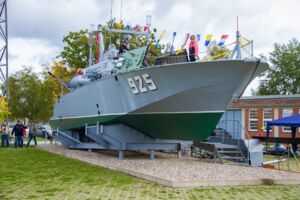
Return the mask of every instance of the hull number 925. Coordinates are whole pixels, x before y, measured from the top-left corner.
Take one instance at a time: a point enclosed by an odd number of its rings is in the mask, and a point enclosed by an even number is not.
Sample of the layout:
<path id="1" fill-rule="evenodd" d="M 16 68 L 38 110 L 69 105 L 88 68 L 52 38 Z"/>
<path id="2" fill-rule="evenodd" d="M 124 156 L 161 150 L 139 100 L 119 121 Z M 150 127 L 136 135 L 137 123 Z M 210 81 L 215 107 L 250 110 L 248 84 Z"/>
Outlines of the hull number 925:
<path id="1" fill-rule="evenodd" d="M 130 87 L 131 87 L 132 93 L 135 94 L 144 93 L 150 91 L 157 90 L 157 86 L 156 85 L 149 75 L 150 74 L 144 74 L 140 76 L 136 76 L 132 78 L 129 78 L 127 79 Z"/>

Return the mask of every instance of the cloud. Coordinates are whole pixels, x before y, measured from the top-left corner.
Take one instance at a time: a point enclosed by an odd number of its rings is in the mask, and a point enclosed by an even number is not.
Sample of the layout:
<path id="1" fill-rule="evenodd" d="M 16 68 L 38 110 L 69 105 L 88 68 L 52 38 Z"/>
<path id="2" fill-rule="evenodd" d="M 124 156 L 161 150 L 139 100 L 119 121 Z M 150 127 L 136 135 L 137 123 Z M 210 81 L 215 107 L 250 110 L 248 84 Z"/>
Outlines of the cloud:
<path id="1" fill-rule="evenodd" d="M 299 0 L 291 0 L 287 3 L 281 0 L 277 1 L 268 0 L 244 1 L 225 0 L 221 1 L 205 0 L 196 1 L 192 0 L 166 0 L 162 1 L 156 0 L 149 1 L 145 0 L 122 0 L 123 5 L 122 16 L 124 20 L 133 24 L 145 24 L 145 17 L 148 13 L 153 16 L 153 25 L 159 28 L 159 30 L 164 29 L 170 32 L 176 31 L 180 33 L 193 32 L 198 32 L 204 34 L 211 33 L 217 36 L 223 33 L 229 33 L 234 38 L 236 27 L 236 16 L 239 16 L 240 22 L 240 29 L 244 35 L 254 39 L 258 47 L 263 46 L 271 45 L 276 41 L 286 41 L 292 37 L 300 37 L 300 31 L 296 21 L 300 18 L 300 15 L 297 9 L 300 5 Z M 91 24 L 105 23 L 110 17 L 110 1 L 104 0 L 91 0 L 87 1 L 81 0 L 10 0 L 8 2 L 9 10 L 13 11 L 9 13 L 9 33 L 11 37 L 38 38 L 47 40 L 57 45 L 61 45 L 62 37 L 70 31 L 74 31 L 86 28 Z M 114 0 L 113 3 L 113 16 L 119 19 L 121 1 Z"/>
<path id="2" fill-rule="evenodd" d="M 108 9 L 108 6 L 104 6 L 106 1 L 102 0 L 102 1 L 91 0 L 87 1 L 77 0 L 26 0 L 13 0 L 8 2 L 8 8 L 13 12 L 8 12 L 9 22 L 9 34 L 11 37 L 38 38 L 46 40 L 56 44 L 60 44 L 62 37 L 70 31 L 77 31 L 81 29 L 88 28 L 90 23 L 99 23 L 102 19 L 104 22 L 104 17 L 108 11 L 104 12 L 103 11 Z"/>
<path id="3" fill-rule="evenodd" d="M 9 57 L 9 73 L 13 73 L 19 70 L 24 66 L 32 66 L 33 68 L 36 72 L 40 72 L 43 70 L 43 66 L 49 64 L 59 53 L 59 48 L 55 46 L 52 46 L 48 41 L 39 39 L 30 39 L 18 38 L 14 38 L 10 40 Z"/>

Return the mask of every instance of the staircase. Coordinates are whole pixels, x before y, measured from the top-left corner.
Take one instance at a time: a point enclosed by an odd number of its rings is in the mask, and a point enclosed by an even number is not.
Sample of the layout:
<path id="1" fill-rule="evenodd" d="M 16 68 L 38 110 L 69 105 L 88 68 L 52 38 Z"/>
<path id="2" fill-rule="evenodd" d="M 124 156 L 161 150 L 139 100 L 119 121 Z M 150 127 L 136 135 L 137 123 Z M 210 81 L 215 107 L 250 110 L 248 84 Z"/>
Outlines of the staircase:
<path id="1" fill-rule="evenodd" d="M 232 145 L 220 144 L 216 144 L 216 151 L 218 152 L 219 156 L 222 160 L 226 160 L 238 163 L 243 163 L 247 164 L 247 160 L 248 160 L 244 155 L 240 148 L 236 147 L 238 146 Z"/>
<path id="2" fill-rule="evenodd" d="M 226 140 L 227 144 L 222 141 L 219 140 L 219 138 L 210 137 L 208 141 L 209 142 L 194 142 L 193 145 L 193 149 L 191 153 L 192 156 L 194 156 L 202 158 L 206 156 L 206 157 L 213 158 L 220 163 L 225 163 L 232 162 L 244 165 L 248 165 L 249 161 L 247 152 L 246 154 L 244 153 L 249 151 L 246 150 L 241 148 L 242 145 L 238 145 L 239 141 L 232 139 L 230 141 Z M 238 144 L 233 144 L 236 143 Z"/>
<path id="3" fill-rule="evenodd" d="M 218 136 L 213 136 L 209 137 L 207 143 L 212 145 L 215 147 L 215 151 L 221 162 L 228 161 L 236 163 L 254 166 L 261 166 L 263 161 L 263 157 L 262 148 L 258 139 L 250 139 L 251 138 L 248 134 L 247 130 L 243 127 L 239 120 L 221 120 L 216 128 L 219 130 L 224 130 L 223 134 L 219 134 Z M 249 139 L 244 139 L 248 137 Z"/>
<path id="4" fill-rule="evenodd" d="M 194 141 L 193 146 L 193 150 L 192 154 L 199 156 L 200 158 L 204 157 L 215 158 L 216 162 L 217 158 L 220 163 L 233 163 L 245 165 L 257 166 L 261 166 L 263 161 L 263 157 L 262 148 L 258 139 L 245 139 L 243 137 L 250 138 L 246 130 L 241 124 L 239 120 L 221 120 L 218 125 L 216 129 L 215 135 L 208 138 L 207 142 L 198 142 Z"/>
<path id="5" fill-rule="evenodd" d="M 54 130 L 53 133 L 53 138 L 58 141 L 62 143 L 65 146 L 69 148 L 84 149 L 104 149 L 104 147 L 96 143 L 84 143 L 72 137 L 72 133 L 64 132 L 58 130 Z"/>
<path id="6" fill-rule="evenodd" d="M 206 143 L 213 144 L 215 147 L 219 157 L 223 160 L 232 161 L 232 162 L 248 164 L 250 159 L 248 149 L 246 143 L 245 145 L 245 140 L 240 139 L 236 139 L 222 138 L 211 136 L 208 140 L 208 142 Z"/>

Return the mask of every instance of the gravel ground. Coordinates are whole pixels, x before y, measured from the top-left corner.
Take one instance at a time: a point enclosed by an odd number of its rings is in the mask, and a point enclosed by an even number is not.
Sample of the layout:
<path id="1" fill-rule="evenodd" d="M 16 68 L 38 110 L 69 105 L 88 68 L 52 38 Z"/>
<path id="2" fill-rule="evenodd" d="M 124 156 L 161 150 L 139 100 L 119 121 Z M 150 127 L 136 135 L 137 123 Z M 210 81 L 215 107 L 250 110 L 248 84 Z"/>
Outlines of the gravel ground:
<path id="1" fill-rule="evenodd" d="M 300 179 L 300 173 L 296 173 L 263 168 L 259 167 L 249 167 L 212 163 L 200 161 L 196 158 L 192 158 L 188 156 L 183 156 L 178 160 L 175 154 L 157 153 L 155 155 L 155 160 L 149 160 L 149 154 L 145 153 L 131 152 L 125 152 L 125 160 L 118 160 L 117 151 L 106 151 L 90 152 L 79 150 L 71 150 L 66 148 L 61 145 L 38 144 L 40 149 L 59 154 L 93 164 L 101 166 L 116 166 L 128 170 L 133 170 L 138 172 L 171 180 L 241 180 L 250 179 Z"/>

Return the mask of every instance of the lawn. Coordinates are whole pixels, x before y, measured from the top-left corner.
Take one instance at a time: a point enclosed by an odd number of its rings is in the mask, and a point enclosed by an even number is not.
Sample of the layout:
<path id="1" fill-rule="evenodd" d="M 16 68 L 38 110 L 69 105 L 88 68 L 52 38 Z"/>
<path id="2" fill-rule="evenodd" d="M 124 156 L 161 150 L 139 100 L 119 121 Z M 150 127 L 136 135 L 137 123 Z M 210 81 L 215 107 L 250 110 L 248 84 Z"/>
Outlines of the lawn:
<path id="1" fill-rule="evenodd" d="M 21 199 L 86 199 L 109 199 L 113 200 L 118 199 L 215 199 L 295 199 L 300 199 L 300 186 L 273 186 L 239 187 L 207 188 L 186 189 L 182 188 L 176 189 L 164 187 L 135 178 L 121 173 L 98 167 L 64 157 L 41 151 L 33 147 L 14 150 L 13 148 L 5 149 L 0 149 L 0 200 L 10 199 L 14 200 Z"/>
<path id="2" fill-rule="evenodd" d="M 37 141 L 38 142 L 43 142 L 46 140 L 43 138 L 38 136 L 36 137 Z M 15 139 L 16 138 L 11 136 L 10 140 L 10 144 L 13 145 L 15 140 Z M 28 141 L 28 137 L 24 137 L 24 145 L 26 145 Z M 34 145 L 34 140 L 32 139 L 30 144 L 33 145 Z M 46 141 L 50 141 L 48 138 Z"/>
<path id="3" fill-rule="evenodd" d="M 276 169 L 286 170 L 290 171 L 299 172 L 300 174 L 300 159 L 299 157 L 297 158 L 292 157 L 288 159 L 288 160 L 275 163 L 271 164 L 270 166 L 274 167 Z M 282 160 L 287 157 L 283 156 L 279 157 L 278 155 L 273 155 L 267 154 L 269 155 L 264 155 L 264 161 L 268 161 L 277 160 L 281 159 Z"/>

